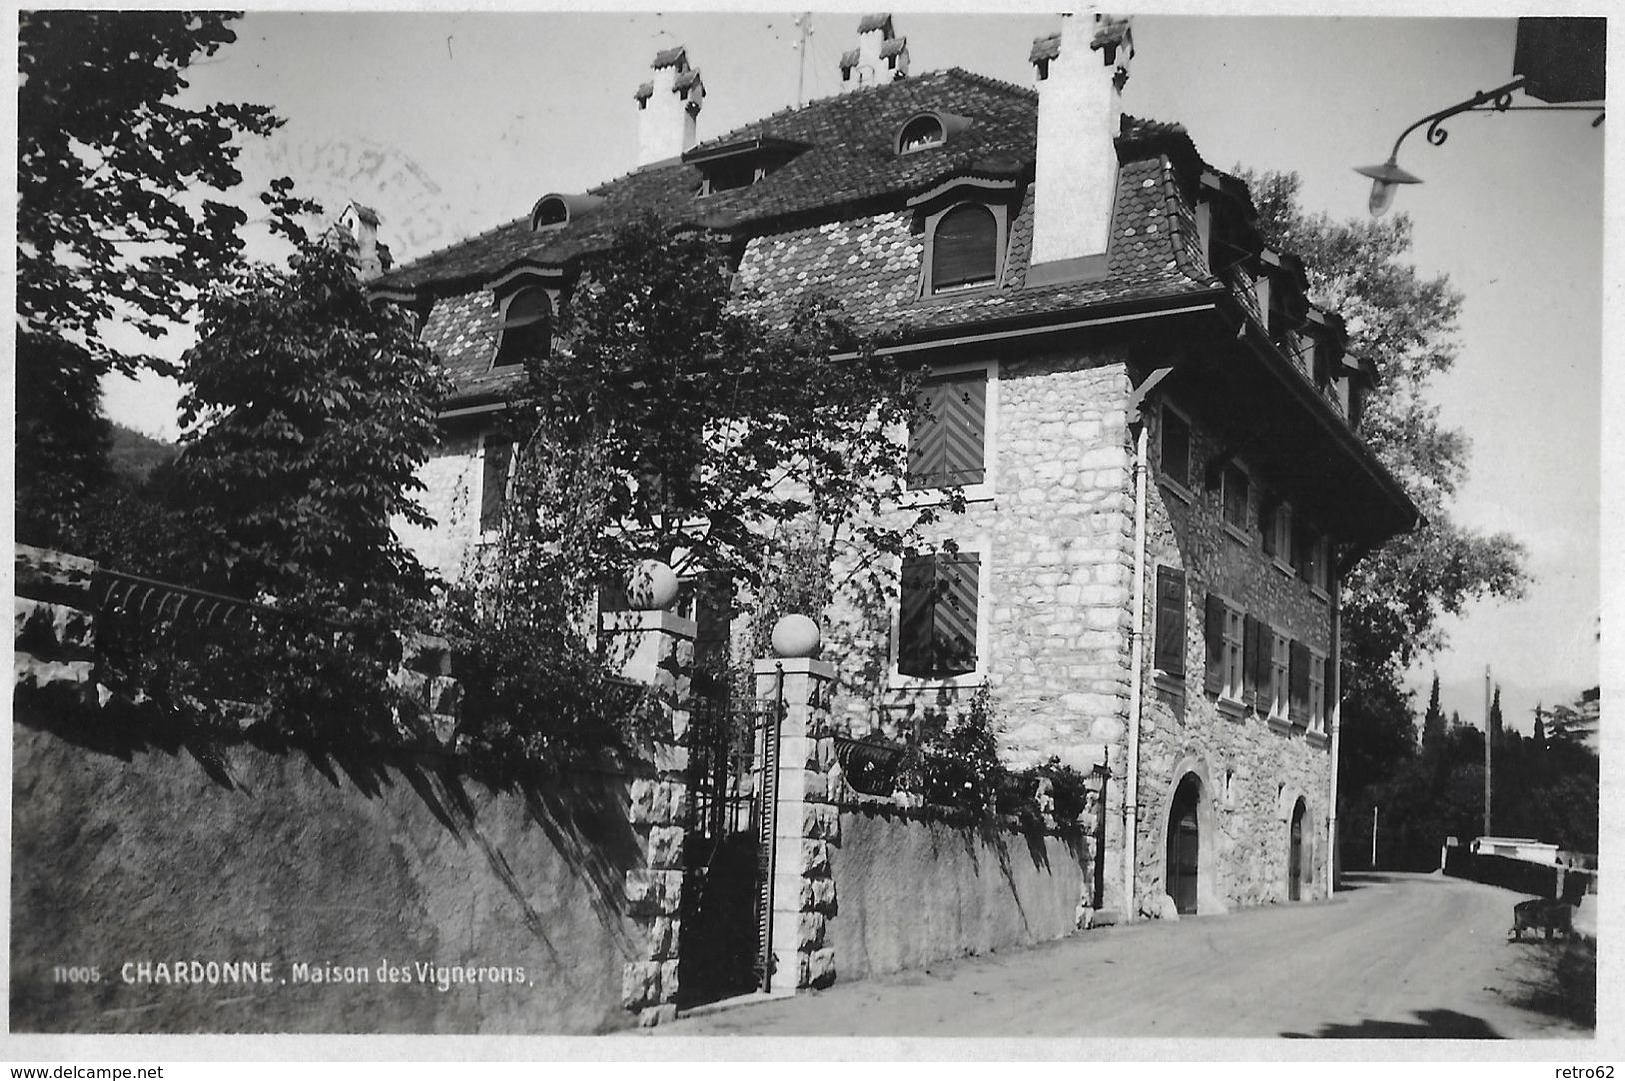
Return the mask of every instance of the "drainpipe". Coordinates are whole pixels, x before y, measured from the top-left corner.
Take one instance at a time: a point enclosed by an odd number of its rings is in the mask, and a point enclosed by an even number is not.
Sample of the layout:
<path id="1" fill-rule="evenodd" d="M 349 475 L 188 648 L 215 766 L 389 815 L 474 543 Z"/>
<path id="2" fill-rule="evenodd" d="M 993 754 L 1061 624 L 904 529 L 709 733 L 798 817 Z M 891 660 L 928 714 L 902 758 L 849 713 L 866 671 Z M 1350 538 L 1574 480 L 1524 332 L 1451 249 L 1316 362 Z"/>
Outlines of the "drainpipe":
<path id="1" fill-rule="evenodd" d="M 1341 584 L 1340 577 L 1332 583 L 1332 603 L 1331 678 L 1333 682 L 1333 706 L 1329 720 L 1331 743 L 1329 798 L 1327 821 L 1327 844 L 1326 879 L 1328 899 L 1334 894 L 1336 878 L 1338 774 L 1339 767 L 1342 689 L 1341 684 L 1341 649 L 1340 604 Z"/>
<path id="2" fill-rule="evenodd" d="M 1125 805 L 1124 876 L 1125 922 L 1136 918 L 1135 894 L 1139 749 L 1142 701 L 1144 604 L 1146 551 L 1146 489 L 1148 433 L 1142 422 L 1138 425 L 1134 469 L 1134 574 L 1132 592 L 1131 672 L 1124 794 Z"/>

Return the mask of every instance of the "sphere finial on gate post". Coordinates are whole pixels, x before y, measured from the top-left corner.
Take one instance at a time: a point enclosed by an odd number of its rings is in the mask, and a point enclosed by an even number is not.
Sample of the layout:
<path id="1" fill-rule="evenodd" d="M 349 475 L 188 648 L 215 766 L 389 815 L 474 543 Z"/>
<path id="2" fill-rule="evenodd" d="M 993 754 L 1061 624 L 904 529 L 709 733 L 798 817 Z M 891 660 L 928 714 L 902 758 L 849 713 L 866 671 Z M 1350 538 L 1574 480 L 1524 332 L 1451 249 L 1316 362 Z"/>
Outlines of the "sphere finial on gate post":
<path id="1" fill-rule="evenodd" d="M 816 654 L 821 643 L 821 633 L 817 624 L 808 615 L 790 614 L 779 619 L 774 626 L 771 637 L 771 643 L 775 655 L 780 658 L 810 658 Z"/>
<path id="2" fill-rule="evenodd" d="M 626 597 L 631 609 L 643 611 L 658 611 L 668 609 L 676 598 L 678 591 L 678 579 L 672 568 L 664 562 L 653 559 L 645 559 L 636 564 L 628 577 Z"/>

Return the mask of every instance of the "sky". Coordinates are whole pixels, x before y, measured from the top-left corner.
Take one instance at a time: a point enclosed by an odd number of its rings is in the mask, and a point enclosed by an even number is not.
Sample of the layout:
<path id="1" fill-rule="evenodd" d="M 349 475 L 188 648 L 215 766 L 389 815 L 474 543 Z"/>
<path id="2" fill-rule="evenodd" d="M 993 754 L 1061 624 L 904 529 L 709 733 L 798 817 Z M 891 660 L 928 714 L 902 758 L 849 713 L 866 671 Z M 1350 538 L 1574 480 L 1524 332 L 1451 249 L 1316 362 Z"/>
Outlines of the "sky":
<path id="1" fill-rule="evenodd" d="M 288 124 L 244 153 L 242 165 L 251 185 L 285 173 L 335 212 L 351 197 L 379 210 L 382 236 L 401 262 L 526 214 L 543 193 L 580 191 L 632 169 L 636 148 L 635 91 L 656 51 L 681 43 L 705 79 L 702 140 L 790 105 L 838 91 L 840 53 L 856 45 L 857 12 L 812 13 L 804 67 L 791 14 L 681 11 L 663 14 L 596 12 L 250 13 L 237 24 L 238 42 L 192 70 L 191 99 L 271 104 Z M 1479 604 L 1449 624 L 1451 647 L 1414 668 L 1409 679 L 1422 696 L 1437 670 L 1446 711 L 1481 724 L 1485 666 L 1500 686 L 1507 724 L 1529 732 L 1537 703 L 1567 702 L 1599 681 L 1604 128 L 1592 129 L 1590 113 L 1519 112 L 1455 117 L 1444 146 L 1429 146 L 1419 131 L 1405 142 L 1399 162 L 1426 182 L 1400 191 L 1394 209 L 1412 217 L 1418 271 L 1446 275 L 1464 296 L 1457 367 L 1434 386 L 1443 422 L 1472 436 L 1471 474 L 1454 507 L 1458 521 L 1479 531 L 1506 531 L 1527 545 L 1532 583 L 1524 601 Z M 1136 54 L 1123 101 L 1128 113 L 1184 124 L 1209 164 L 1299 172 L 1305 208 L 1343 218 L 1365 215 L 1369 182 L 1352 168 L 1383 161 L 1399 132 L 1419 117 L 1511 80 L 1513 18 L 1208 17 L 1136 14 Z M 1055 14 L 949 15 L 894 7 L 897 32 L 907 35 L 914 73 L 955 66 L 1031 86 L 1030 41 L 1058 27 Z M 174 437 L 173 385 L 109 383 L 105 407 L 116 420 L 152 434 Z M 187 341 L 180 335 L 164 351 L 177 355 Z"/>

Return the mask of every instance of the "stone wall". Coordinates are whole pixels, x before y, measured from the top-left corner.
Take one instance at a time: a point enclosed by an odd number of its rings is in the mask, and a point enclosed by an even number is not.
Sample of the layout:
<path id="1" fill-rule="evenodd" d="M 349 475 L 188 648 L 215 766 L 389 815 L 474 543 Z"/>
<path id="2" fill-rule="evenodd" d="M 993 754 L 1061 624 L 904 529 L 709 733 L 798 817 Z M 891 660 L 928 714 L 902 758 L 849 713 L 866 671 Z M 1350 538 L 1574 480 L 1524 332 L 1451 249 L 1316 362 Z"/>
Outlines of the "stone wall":
<path id="1" fill-rule="evenodd" d="M 643 843 L 627 817 L 632 777 L 580 774 L 501 792 L 468 780 L 426 758 L 382 766 L 197 741 L 152 745 L 51 728 L 26 718 L 14 726 L 10 971 L 13 1032 L 593 1033 L 633 1023 L 622 1002 L 622 964 L 644 956 L 646 932 L 623 897 L 626 873 L 644 865 Z M 159 983 L 156 965 L 195 962 L 268 964 L 269 983 Z M 297 966 L 366 982 L 312 982 Z M 457 966 L 480 970 L 481 982 L 458 981 Z M 96 972 L 94 981 L 68 979 L 69 970 Z"/>
<path id="2" fill-rule="evenodd" d="M 416 475 L 425 488 L 417 494 L 420 503 L 436 524 L 431 527 L 416 526 L 397 518 L 391 524 L 404 545 L 431 571 L 452 582 L 460 577 L 480 537 L 479 522 L 482 481 L 481 442 L 477 428 L 466 425 L 442 433 L 442 440 Z"/>
<path id="3" fill-rule="evenodd" d="M 25 1031 L 580 1033 L 673 1017 L 688 799 L 683 697 L 694 626 L 667 613 L 627 613 L 618 629 L 633 636 L 626 675 L 671 696 L 671 728 L 641 758 L 490 786 L 473 778 L 453 751 L 460 696 L 444 641 L 415 641 L 394 681 L 424 704 L 423 724 L 405 725 L 392 745 L 301 750 L 253 738 L 263 706 L 232 702 L 235 724 L 167 719 L 101 683 L 93 603 L 96 566 L 83 558 L 18 545 L 12 858 L 11 1025 Z"/>
<path id="4" fill-rule="evenodd" d="M 1250 710 L 1224 714 L 1205 690 L 1204 604 L 1209 590 L 1219 591 L 1284 633 L 1327 655 L 1331 645 L 1330 598 L 1284 570 L 1264 551 L 1256 523 L 1268 478 L 1254 475 L 1245 538 L 1239 538 L 1222 524 L 1218 492 L 1205 489 L 1203 468 L 1219 448 L 1201 427 L 1192 425 L 1191 488 L 1183 491 L 1159 478 L 1158 454 L 1161 412 L 1153 405 L 1146 410 L 1151 469 L 1147 481 L 1146 637 L 1141 732 L 1136 891 L 1139 907 L 1165 893 L 1166 829 L 1175 787 L 1187 772 L 1196 772 L 1202 786 L 1201 910 L 1286 900 L 1291 813 L 1298 797 L 1305 801 L 1304 837 L 1310 876 L 1301 897 L 1325 897 L 1326 820 L 1330 780 L 1329 740 L 1324 734 L 1265 718 Z M 1186 676 L 1181 688 L 1154 674 L 1155 580 L 1157 564 L 1183 569 L 1187 576 Z"/>
<path id="5" fill-rule="evenodd" d="M 1024 947 L 1066 936 L 1073 930 L 1076 908 L 1089 883 L 1089 843 L 1084 833 L 1023 832 L 1001 825 L 958 825 L 866 806 L 840 808 L 838 842 L 830 851 L 838 907 L 824 932 L 843 981 L 922 967 L 939 960 Z"/>
<path id="6" fill-rule="evenodd" d="M 954 540 L 964 549 L 982 554 L 984 639 L 977 673 L 941 682 L 899 680 L 890 674 L 895 595 L 863 608 L 842 597 L 830 613 L 829 656 L 841 669 L 836 711 L 839 728 L 896 737 L 909 729 L 922 712 L 961 707 L 976 687 L 988 683 L 1004 716 L 1000 755 L 1014 767 L 1038 764 L 1053 756 L 1083 771 L 1106 759 L 1119 766 L 1128 696 L 1132 509 L 1125 402 L 1130 387 L 1121 353 L 1104 351 L 1091 354 L 1051 353 L 1008 357 L 996 366 L 996 410 L 989 454 L 991 492 L 924 529 L 928 541 Z"/>

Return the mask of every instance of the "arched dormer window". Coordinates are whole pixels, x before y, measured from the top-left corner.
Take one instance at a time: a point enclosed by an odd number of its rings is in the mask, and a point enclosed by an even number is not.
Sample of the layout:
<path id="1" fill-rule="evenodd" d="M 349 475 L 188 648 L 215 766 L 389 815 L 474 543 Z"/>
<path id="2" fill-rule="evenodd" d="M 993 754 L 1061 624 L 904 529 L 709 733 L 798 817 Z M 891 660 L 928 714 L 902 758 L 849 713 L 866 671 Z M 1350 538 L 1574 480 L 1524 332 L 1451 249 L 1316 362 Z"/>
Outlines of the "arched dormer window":
<path id="1" fill-rule="evenodd" d="M 962 203 L 949 210 L 936 222 L 931 245 L 931 286 L 933 292 L 990 284 L 997 280 L 999 267 L 998 222 L 993 212 L 981 203 Z"/>
<path id="2" fill-rule="evenodd" d="M 907 154 L 944 144 L 957 133 L 970 126 L 971 121 L 969 117 L 937 111 L 918 113 L 903 124 L 896 134 L 896 153 Z"/>
<path id="3" fill-rule="evenodd" d="M 909 200 L 909 204 L 918 214 L 915 226 L 925 237 L 921 295 L 928 297 L 943 292 L 998 285 L 1003 281 L 1013 207 L 1020 199 L 1020 184 L 1016 176 L 985 175 L 953 178 Z M 1019 173 L 1019 167 L 989 162 L 990 169 Z"/>
<path id="4" fill-rule="evenodd" d="M 562 198 L 554 196 L 544 198 L 538 203 L 533 216 L 533 229 L 539 229 L 546 226 L 555 225 L 561 225 L 567 222 L 569 215 L 568 206 Z"/>
<path id="5" fill-rule="evenodd" d="M 553 304 L 546 289 L 533 286 L 518 290 L 509 299 L 503 309 L 503 319 L 500 338 L 492 368 L 499 368 L 520 365 L 531 359 L 543 359 L 551 354 Z"/>
<path id="6" fill-rule="evenodd" d="M 942 123 L 935 115 L 926 114 L 917 117 L 907 123 L 903 128 L 899 137 L 898 153 L 907 153 L 942 144 L 946 135 Z"/>

